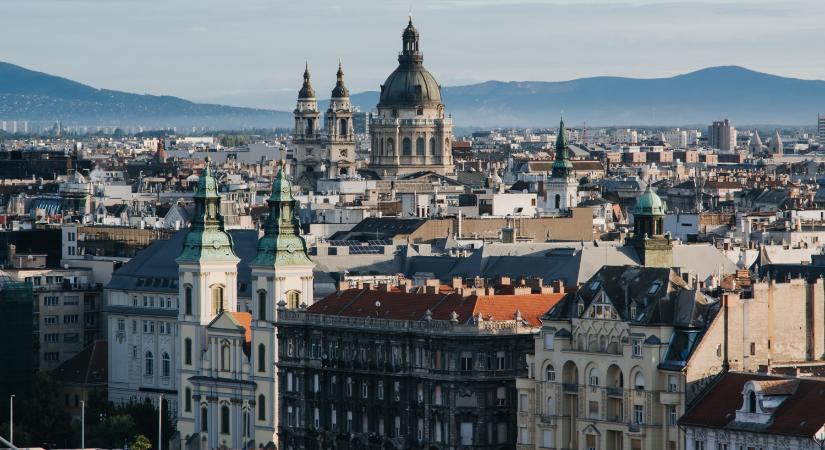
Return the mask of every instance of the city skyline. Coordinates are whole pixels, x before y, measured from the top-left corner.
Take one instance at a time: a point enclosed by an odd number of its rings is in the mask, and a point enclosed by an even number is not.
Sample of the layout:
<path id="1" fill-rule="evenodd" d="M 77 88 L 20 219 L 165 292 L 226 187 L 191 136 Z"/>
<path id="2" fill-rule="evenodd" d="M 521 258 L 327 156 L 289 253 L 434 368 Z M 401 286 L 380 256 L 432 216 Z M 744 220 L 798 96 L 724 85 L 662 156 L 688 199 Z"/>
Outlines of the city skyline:
<path id="1" fill-rule="evenodd" d="M 351 92 L 376 91 L 391 68 L 398 49 L 398 31 L 410 9 L 422 36 L 421 48 L 430 68 L 444 87 L 492 80 L 513 81 L 559 81 L 602 75 L 650 78 L 673 76 L 710 66 L 737 65 L 777 75 L 807 79 L 825 79 L 825 65 L 815 59 L 817 26 L 825 16 L 825 4 L 803 0 L 781 5 L 765 1 L 686 2 L 526 1 L 518 3 L 480 0 L 439 2 L 350 2 L 347 9 L 330 2 L 314 2 L 310 6 L 251 1 L 229 8 L 224 1 L 162 3 L 155 0 L 124 0 L 104 3 L 98 0 L 45 0 L 31 2 L 11 1 L 20 20 L 12 20 L 0 32 L 0 48 L 7 62 L 66 77 L 100 88 L 178 96 L 197 101 L 276 109 L 292 108 L 304 62 L 308 61 L 320 94 L 333 86 L 338 59 L 343 61 Z M 98 62 L 99 54 L 107 54 L 106 65 Z M 19 38 L 24 32 L 31 36 L 23 43 Z M 695 21 L 684 18 L 693 13 Z M 34 10 L 51 12 L 36 15 Z"/>

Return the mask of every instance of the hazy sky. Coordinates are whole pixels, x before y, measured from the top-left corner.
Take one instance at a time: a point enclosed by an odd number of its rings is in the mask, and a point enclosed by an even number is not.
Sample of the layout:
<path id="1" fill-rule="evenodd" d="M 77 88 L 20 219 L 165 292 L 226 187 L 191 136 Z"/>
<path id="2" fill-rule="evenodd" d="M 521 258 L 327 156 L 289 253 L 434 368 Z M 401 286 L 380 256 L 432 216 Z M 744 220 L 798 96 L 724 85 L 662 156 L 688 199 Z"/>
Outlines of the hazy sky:
<path id="1" fill-rule="evenodd" d="M 420 34 L 426 65 L 443 86 L 490 80 L 560 80 L 599 75 L 643 77 L 669 76 L 715 65 L 739 65 L 773 74 L 825 80 L 825 0 L 710 0 L 706 1 L 600 0 L 83 0 L 0 0 L 0 60 L 72 79 L 98 87 L 144 93 L 176 95 L 193 100 L 291 110 L 306 59 L 309 63 L 318 96 L 327 96 L 333 86 L 338 59 L 342 59 L 350 91 L 376 90 L 394 67 L 409 9 Z"/>

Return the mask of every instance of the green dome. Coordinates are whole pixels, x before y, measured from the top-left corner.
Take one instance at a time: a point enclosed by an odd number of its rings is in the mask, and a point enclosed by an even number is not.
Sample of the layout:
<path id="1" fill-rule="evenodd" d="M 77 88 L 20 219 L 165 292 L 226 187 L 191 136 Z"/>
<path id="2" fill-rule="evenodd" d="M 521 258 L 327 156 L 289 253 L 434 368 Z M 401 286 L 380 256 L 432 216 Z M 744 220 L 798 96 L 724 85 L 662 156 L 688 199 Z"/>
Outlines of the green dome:
<path id="1" fill-rule="evenodd" d="M 657 194 L 651 190 L 650 184 L 648 185 L 644 193 L 639 197 L 633 210 L 634 216 L 661 216 L 665 215 L 665 204 Z"/>

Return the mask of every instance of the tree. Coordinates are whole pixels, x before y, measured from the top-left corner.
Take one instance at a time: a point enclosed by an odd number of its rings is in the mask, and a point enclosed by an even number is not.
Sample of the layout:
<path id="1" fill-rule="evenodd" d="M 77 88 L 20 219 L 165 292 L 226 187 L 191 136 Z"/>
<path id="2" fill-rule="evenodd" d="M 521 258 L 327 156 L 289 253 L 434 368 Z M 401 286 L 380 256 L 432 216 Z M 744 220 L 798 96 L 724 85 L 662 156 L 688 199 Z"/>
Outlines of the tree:
<path id="1" fill-rule="evenodd" d="M 23 410 L 20 428 L 15 427 L 16 441 L 21 443 L 25 442 L 33 446 L 41 446 L 45 443 L 63 446 L 76 446 L 72 434 L 71 418 L 65 410 L 65 406 L 60 402 L 59 384 L 45 372 L 37 372 L 34 377 L 32 397 Z"/>
<path id="2" fill-rule="evenodd" d="M 143 435 L 139 435 L 132 443 L 130 447 L 133 450 L 147 450 L 153 447 L 152 446 L 148 438 Z"/>

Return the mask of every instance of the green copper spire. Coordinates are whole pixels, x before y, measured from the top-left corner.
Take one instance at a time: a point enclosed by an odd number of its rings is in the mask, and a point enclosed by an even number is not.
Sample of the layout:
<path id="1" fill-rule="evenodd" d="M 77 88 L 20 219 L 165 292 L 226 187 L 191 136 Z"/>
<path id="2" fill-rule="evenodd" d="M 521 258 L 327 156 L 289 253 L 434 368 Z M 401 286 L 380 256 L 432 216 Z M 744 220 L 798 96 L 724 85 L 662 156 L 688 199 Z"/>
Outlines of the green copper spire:
<path id="1" fill-rule="evenodd" d="M 555 159 L 552 168 L 552 178 L 566 178 L 572 175 L 572 165 L 569 160 L 568 149 L 568 144 L 565 126 L 562 118 L 560 121 L 559 130 L 555 146 Z"/>
<path id="2" fill-rule="evenodd" d="M 268 267 L 295 265 L 313 265 L 307 254 L 306 244 L 299 231 L 300 223 L 295 214 L 296 201 L 292 194 L 292 187 L 284 170 L 284 162 L 281 160 L 280 167 L 272 185 L 272 192 L 267 201 L 270 209 L 269 216 L 264 226 L 264 234 L 258 242 L 256 255 L 250 265 Z"/>
<path id="3" fill-rule="evenodd" d="M 182 252 L 176 261 L 236 261 L 240 259 L 234 254 L 232 238 L 224 229 L 224 222 L 220 210 L 221 197 L 218 192 L 218 184 L 212 174 L 209 157 L 206 157 L 206 165 L 199 178 L 197 191 L 194 197 L 196 212 L 185 238 Z"/>

